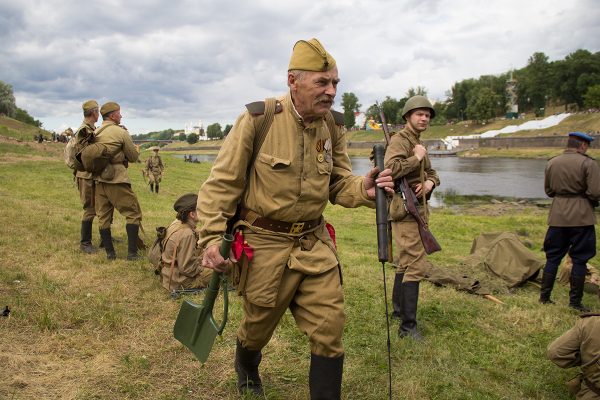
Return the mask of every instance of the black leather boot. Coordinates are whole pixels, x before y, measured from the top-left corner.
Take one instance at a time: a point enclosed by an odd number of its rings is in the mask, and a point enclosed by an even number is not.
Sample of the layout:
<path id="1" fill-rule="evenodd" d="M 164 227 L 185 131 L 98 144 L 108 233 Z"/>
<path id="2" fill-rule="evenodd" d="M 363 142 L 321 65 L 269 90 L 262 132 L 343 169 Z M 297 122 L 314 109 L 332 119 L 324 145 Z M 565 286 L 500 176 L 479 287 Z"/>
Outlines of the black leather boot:
<path id="1" fill-rule="evenodd" d="M 262 383 L 259 374 L 258 368 L 262 358 L 261 351 L 249 350 L 242 346 L 238 339 L 236 342 L 236 347 L 234 367 L 238 377 L 238 389 L 240 394 L 250 393 L 258 395 L 263 395 Z"/>
<path id="2" fill-rule="evenodd" d="M 92 228 L 93 220 L 87 221 L 81 221 L 81 231 L 80 250 L 87 254 L 91 254 L 97 252 L 96 248 L 92 244 Z"/>
<path id="3" fill-rule="evenodd" d="M 393 311 L 391 315 L 392 318 L 400 320 L 402 311 L 402 295 L 401 297 L 402 282 L 404 275 L 403 273 L 396 273 L 395 276 L 393 289 L 392 294 L 392 301 Z"/>
<path id="4" fill-rule="evenodd" d="M 157 182 L 155 185 L 155 193 L 158 194 L 159 192 L 159 185 Z"/>
<path id="5" fill-rule="evenodd" d="M 154 184 L 152 183 L 149 184 L 150 188 L 150 191 L 153 192 L 154 192 Z"/>
<path id="6" fill-rule="evenodd" d="M 116 259 L 116 255 L 113 244 L 110 228 L 106 229 L 100 229 L 100 234 L 103 247 L 105 250 L 107 255 L 107 259 L 112 260 Z"/>
<path id="7" fill-rule="evenodd" d="M 590 312 L 591 310 L 587 307 L 582 304 L 583 293 L 584 289 L 585 280 L 585 276 L 575 276 L 571 275 L 570 280 L 569 303 L 569 307 L 570 307 L 581 312 Z"/>
<path id="8" fill-rule="evenodd" d="M 126 229 L 128 240 L 128 251 L 127 260 L 131 261 L 135 261 L 144 258 L 138 254 L 137 249 L 138 238 L 139 232 L 139 225 L 131 224 L 126 224 Z"/>
<path id="9" fill-rule="evenodd" d="M 311 360 L 309 376 L 310 400 L 339 400 L 341 397 L 341 388 L 343 369 L 344 355 L 337 357 L 325 357 L 311 354 Z"/>
<path id="10" fill-rule="evenodd" d="M 402 306 L 401 321 L 398 334 L 400 338 L 409 337 L 417 341 L 423 341 L 424 339 L 417 329 L 417 319 L 416 321 L 417 312 L 419 289 L 419 281 L 402 282 L 401 297 L 402 295 Z"/>
<path id="11" fill-rule="evenodd" d="M 542 278 L 542 283 L 540 291 L 540 295 L 539 302 L 543 304 L 554 304 L 550 297 L 556 277 L 556 274 L 552 274 L 544 272 Z"/>

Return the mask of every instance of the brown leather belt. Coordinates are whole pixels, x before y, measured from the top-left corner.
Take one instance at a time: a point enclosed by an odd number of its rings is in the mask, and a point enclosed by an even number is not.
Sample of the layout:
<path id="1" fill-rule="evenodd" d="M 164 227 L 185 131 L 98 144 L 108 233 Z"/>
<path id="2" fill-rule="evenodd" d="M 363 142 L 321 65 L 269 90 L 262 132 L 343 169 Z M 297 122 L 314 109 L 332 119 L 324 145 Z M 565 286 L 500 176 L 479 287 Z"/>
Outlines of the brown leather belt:
<path id="1" fill-rule="evenodd" d="M 274 220 L 266 217 L 261 216 L 251 210 L 244 208 L 242 208 L 240 212 L 240 219 L 244 220 L 254 226 L 275 232 L 281 233 L 298 234 L 314 229 L 324 221 L 322 216 L 316 219 L 308 221 L 300 221 L 292 223 Z"/>

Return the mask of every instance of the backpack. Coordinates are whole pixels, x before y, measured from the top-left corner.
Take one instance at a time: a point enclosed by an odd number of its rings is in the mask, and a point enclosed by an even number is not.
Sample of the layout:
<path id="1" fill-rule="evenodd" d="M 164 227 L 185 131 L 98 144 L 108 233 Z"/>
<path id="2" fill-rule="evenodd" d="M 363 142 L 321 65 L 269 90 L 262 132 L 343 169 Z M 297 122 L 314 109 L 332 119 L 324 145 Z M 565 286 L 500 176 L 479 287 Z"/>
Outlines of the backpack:
<path id="1" fill-rule="evenodd" d="M 77 170 L 99 174 L 103 171 L 110 162 L 113 155 L 110 153 L 108 147 L 104 144 L 95 142 L 95 136 L 110 125 L 106 125 L 87 138 L 78 139 L 78 143 L 76 146 L 77 154 L 76 152 L 74 164 Z"/>
<path id="2" fill-rule="evenodd" d="M 148 253 L 148 257 L 149 261 L 154 268 L 154 273 L 159 276 L 162 267 L 161 264 L 162 253 L 164 249 L 163 241 L 166 237 L 167 227 L 156 227 L 157 236 L 154 242 L 150 247 Z"/>
<path id="3" fill-rule="evenodd" d="M 69 168 L 74 170 L 77 169 L 75 164 L 76 160 L 75 158 L 78 151 L 77 146 L 77 140 L 74 134 L 67 143 L 64 150 L 64 160 L 66 164 Z"/>

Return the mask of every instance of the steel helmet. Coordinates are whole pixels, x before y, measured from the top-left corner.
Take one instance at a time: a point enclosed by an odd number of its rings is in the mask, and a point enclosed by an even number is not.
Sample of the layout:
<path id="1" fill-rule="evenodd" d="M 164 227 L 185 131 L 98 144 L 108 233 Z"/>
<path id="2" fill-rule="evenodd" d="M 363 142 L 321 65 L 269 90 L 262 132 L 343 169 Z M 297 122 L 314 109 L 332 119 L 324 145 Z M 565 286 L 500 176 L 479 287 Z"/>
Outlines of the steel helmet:
<path id="1" fill-rule="evenodd" d="M 432 105 L 428 99 L 425 96 L 417 95 L 408 99 L 403 108 L 402 113 L 402 117 L 406 120 L 405 115 L 413 110 L 421 108 L 426 108 L 430 110 L 432 120 L 435 116 L 435 111 Z"/>

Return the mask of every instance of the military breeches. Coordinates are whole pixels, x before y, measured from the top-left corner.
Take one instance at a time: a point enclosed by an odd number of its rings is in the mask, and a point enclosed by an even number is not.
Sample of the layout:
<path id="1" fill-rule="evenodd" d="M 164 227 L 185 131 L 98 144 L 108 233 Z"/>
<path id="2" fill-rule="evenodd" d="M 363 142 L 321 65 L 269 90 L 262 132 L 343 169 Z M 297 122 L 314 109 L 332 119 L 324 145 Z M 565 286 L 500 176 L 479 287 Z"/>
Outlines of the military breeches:
<path id="1" fill-rule="evenodd" d="M 91 221 L 96 216 L 95 207 L 95 183 L 93 179 L 86 179 L 77 177 L 77 184 L 83 209 L 82 221 Z"/>
<path id="2" fill-rule="evenodd" d="M 251 350 L 260 350 L 268 343 L 276 327 L 284 313 L 289 307 L 299 329 L 308 336 L 312 353 L 323 357 L 336 357 L 343 354 L 342 335 L 345 322 L 345 314 L 343 306 L 343 293 L 340 278 L 339 266 L 317 275 L 306 275 L 300 272 L 285 267 L 278 293 L 277 301 L 274 307 L 265 307 L 252 304 L 244 296 L 244 317 L 238 330 L 238 338 L 243 346 Z"/>
<path id="3" fill-rule="evenodd" d="M 130 184 L 126 183 L 111 184 L 102 182 L 96 182 L 96 195 L 95 199 L 96 205 L 96 211 L 99 221 L 100 229 L 109 229 L 111 224 L 114 209 L 117 209 L 126 219 L 126 224 L 140 225 L 142 218 L 142 214 L 140 206 L 136 196 L 132 190 Z"/>
<path id="4" fill-rule="evenodd" d="M 155 174 L 150 171 L 148 171 L 148 178 L 149 184 L 160 183 L 162 178 L 162 174 L 160 173 Z"/>
<path id="5" fill-rule="evenodd" d="M 572 260 L 573 264 L 571 276 L 585 276 L 587 269 L 587 263 L 596 253 L 596 237 L 594 224 L 589 226 L 573 227 L 558 227 L 550 226 L 547 231 L 543 246 L 546 254 L 546 264 L 544 270 L 545 273 L 556 275 L 559 266 L 564 256 L 568 253 Z"/>
<path id="6" fill-rule="evenodd" d="M 426 253 L 419 234 L 418 225 L 414 219 L 407 217 L 405 220 L 392 222 L 392 233 L 398 256 L 398 262 L 397 273 L 404 273 L 403 282 L 420 281 L 425 278 L 426 274 L 430 267 L 430 263 L 427 260 Z"/>

